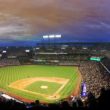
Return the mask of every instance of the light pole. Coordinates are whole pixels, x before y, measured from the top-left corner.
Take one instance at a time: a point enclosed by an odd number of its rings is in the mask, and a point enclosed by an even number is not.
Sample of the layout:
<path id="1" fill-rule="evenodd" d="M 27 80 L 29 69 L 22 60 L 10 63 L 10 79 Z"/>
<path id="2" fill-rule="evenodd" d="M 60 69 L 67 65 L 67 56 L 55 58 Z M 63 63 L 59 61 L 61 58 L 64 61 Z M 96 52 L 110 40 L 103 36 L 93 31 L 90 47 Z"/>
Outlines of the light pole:
<path id="1" fill-rule="evenodd" d="M 44 43 L 45 45 L 45 40 L 49 41 L 47 40 L 49 40 L 49 36 L 48 35 L 44 35 L 43 38 Z"/>
<path id="2" fill-rule="evenodd" d="M 58 35 L 50 34 L 52 35 L 44 35 L 43 38 L 44 40 L 48 40 L 49 46 L 50 46 L 51 42 L 52 40 L 55 47 L 55 41 L 56 39 L 61 39 L 62 36 L 60 34 Z M 59 41 L 60 40 L 58 40 L 58 41 Z"/>
<path id="3" fill-rule="evenodd" d="M 58 43 L 59 43 L 59 39 L 63 38 L 62 37 L 60 33 L 59 35 L 55 35 L 55 38 L 58 39 Z"/>

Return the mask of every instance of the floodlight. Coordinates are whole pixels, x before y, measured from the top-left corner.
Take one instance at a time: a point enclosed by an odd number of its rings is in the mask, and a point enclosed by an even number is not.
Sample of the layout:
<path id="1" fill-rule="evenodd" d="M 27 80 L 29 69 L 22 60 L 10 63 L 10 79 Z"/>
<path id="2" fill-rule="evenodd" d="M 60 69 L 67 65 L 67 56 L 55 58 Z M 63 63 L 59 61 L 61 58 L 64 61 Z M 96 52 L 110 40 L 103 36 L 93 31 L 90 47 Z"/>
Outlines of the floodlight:
<path id="1" fill-rule="evenodd" d="M 3 50 L 2 53 L 7 53 L 7 51 L 5 50 Z"/>
<path id="2" fill-rule="evenodd" d="M 44 35 L 43 38 L 44 39 L 48 39 L 50 37 L 48 35 Z"/>
<path id="3" fill-rule="evenodd" d="M 25 50 L 26 53 L 29 53 L 31 51 L 29 50 Z"/>
<path id="4" fill-rule="evenodd" d="M 61 38 L 61 35 L 55 35 L 56 38 Z"/>
<path id="5" fill-rule="evenodd" d="M 49 38 L 55 38 L 55 35 L 49 35 Z"/>

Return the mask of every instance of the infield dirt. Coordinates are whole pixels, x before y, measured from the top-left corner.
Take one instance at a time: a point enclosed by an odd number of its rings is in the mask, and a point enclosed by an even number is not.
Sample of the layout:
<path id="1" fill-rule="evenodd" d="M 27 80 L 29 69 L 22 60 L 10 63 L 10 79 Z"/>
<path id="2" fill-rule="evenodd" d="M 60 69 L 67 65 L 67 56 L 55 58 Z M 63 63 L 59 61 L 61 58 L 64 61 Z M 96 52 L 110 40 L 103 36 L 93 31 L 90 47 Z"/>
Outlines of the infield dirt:
<path id="1" fill-rule="evenodd" d="M 61 78 L 53 77 L 49 78 L 51 77 L 39 77 L 35 78 L 28 78 L 19 80 L 14 82 L 9 85 L 10 88 L 12 88 L 26 92 L 31 93 L 29 94 L 40 95 L 50 100 L 57 99 L 61 98 L 60 97 L 59 93 L 65 86 L 69 81 L 69 79 Z M 39 81 L 53 82 L 58 83 L 63 85 L 54 93 L 52 94 L 54 95 L 48 95 L 44 94 L 31 91 L 25 89 L 25 88 L 35 82 L 36 82 Z"/>

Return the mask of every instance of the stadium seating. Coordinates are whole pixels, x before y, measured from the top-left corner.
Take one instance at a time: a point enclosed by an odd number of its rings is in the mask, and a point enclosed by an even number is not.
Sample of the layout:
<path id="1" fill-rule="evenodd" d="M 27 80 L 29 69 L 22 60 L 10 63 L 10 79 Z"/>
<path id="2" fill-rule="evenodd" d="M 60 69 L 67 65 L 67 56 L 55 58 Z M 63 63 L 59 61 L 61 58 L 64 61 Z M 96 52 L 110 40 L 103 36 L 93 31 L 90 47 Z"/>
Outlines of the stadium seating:
<path id="1" fill-rule="evenodd" d="M 5 59 L 0 59 L 0 66 L 7 66 L 16 65 L 20 65 L 20 63 L 18 59 L 13 59 L 3 58 Z"/>
<path id="2" fill-rule="evenodd" d="M 73 98 L 75 99 L 70 102 L 66 101 L 60 101 L 59 103 L 55 103 L 45 104 L 41 103 L 37 100 L 34 102 L 29 104 L 25 103 L 21 103 L 11 100 L 4 99 L 3 97 L 0 97 L 0 109 L 3 110 L 109 110 L 110 108 L 110 89 L 106 89 L 102 88 L 100 92 L 100 96 L 96 98 L 91 92 L 88 95 L 87 99 L 85 101 L 81 101 L 83 100 L 79 97 Z"/>
<path id="3" fill-rule="evenodd" d="M 8 58 L 8 57 L 0 59 L 0 66 L 8 66 L 17 65 L 28 64 L 29 61 L 31 65 L 32 64 L 39 64 L 37 61 L 43 61 L 43 63 L 39 63 L 42 64 L 47 64 L 67 65 L 71 65 L 78 66 L 83 79 L 82 81 L 86 83 L 87 87 L 87 97 L 84 97 L 84 98 L 79 95 L 78 97 L 74 97 L 64 100 L 60 100 L 59 102 L 55 103 L 42 103 L 38 100 L 36 98 L 36 101 L 31 103 L 24 103 L 26 102 L 20 103 L 14 100 L 10 100 L 3 97 L 2 96 L 2 91 L 0 94 L 0 110 L 55 110 L 80 110 L 101 110 L 99 109 L 105 110 L 109 110 L 110 108 L 110 75 L 108 70 L 110 69 L 110 62 L 109 58 L 106 58 L 101 61 L 102 62 L 89 61 L 88 58 L 93 55 L 99 56 L 97 55 L 102 55 L 102 53 L 97 53 L 96 51 L 92 51 L 92 50 L 96 50 L 93 48 L 92 49 L 90 53 L 90 50 L 87 51 L 88 53 L 89 54 L 85 53 L 85 50 L 81 50 L 79 47 L 76 53 L 72 48 L 69 48 L 65 50 L 60 50 L 62 49 L 57 47 L 57 49 L 53 50 L 55 49 L 42 48 L 38 50 L 34 50 L 33 48 L 33 54 L 31 57 L 31 58 L 22 50 L 24 49 L 18 49 L 18 51 L 15 55 L 15 48 L 14 51 L 8 50 L 10 51 L 8 55 L 8 56 L 12 56 L 14 55 L 18 57 L 14 58 Z M 66 53 L 68 54 L 58 54 L 59 52 Z M 43 52 L 45 53 L 47 54 L 41 54 L 39 54 Z M 46 53 L 50 53 L 51 54 L 48 54 Z"/>

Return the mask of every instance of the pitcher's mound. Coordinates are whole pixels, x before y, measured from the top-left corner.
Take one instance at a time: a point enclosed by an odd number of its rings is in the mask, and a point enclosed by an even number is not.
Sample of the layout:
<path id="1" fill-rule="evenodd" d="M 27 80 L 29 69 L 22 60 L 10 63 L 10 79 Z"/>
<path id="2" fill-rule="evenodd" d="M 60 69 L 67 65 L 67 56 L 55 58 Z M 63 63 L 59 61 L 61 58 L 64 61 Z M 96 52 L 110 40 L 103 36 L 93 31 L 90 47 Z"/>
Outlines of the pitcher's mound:
<path id="1" fill-rule="evenodd" d="M 44 85 L 39 88 L 43 89 L 47 89 L 48 87 L 49 86 L 44 86 Z"/>

